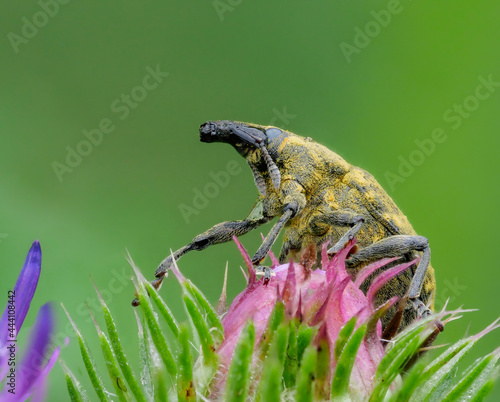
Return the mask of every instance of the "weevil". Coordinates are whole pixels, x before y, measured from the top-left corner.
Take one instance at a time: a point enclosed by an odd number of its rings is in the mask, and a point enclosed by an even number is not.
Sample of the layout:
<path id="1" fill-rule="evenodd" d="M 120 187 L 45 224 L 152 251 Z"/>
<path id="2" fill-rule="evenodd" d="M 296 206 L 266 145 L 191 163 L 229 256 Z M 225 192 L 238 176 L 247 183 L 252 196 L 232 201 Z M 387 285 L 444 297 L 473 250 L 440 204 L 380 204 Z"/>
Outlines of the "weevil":
<path id="1" fill-rule="evenodd" d="M 218 142 L 230 144 L 247 162 L 251 170 L 259 193 L 257 201 L 246 219 L 220 223 L 195 237 L 191 242 L 163 260 L 156 271 L 154 285 L 157 289 L 173 262 L 192 250 L 202 250 L 210 246 L 230 241 L 235 236 L 240 236 L 275 218 L 279 218 L 252 258 L 252 262 L 266 273 L 264 280 L 270 280 L 269 269 L 259 267 L 283 229 L 283 243 L 279 257 L 281 263 L 291 258 L 297 261 L 304 249 L 312 243 L 320 250 L 322 245 L 328 241 L 333 245 L 327 252 L 331 254 L 338 252 L 348 240 L 356 236 L 358 249 L 346 261 L 347 266 L 354 277 L 361 268 L 376 260 L 387 257 L 402 257 L 394 264 L 420 257 L 419 262 L 390 281 L 378 293 L 375 300 L 379 306 L 395 295 L 407 300 L 402 314 L 401 329 L 419 317 L 432 314 L 435 286 L 434 271 L 430 264 L 430 250 L 427 238 L 417 235 L 409 221 L 371 174 L 350 164 L 337 154 L 308 137 L 302 137 L 280 128 L 233 121 L 210 121 L 200 125 L 200 140 L 207 143 Z M 393 306 L 382 318 L 384 328 L 396 313 L 398 307 Z M 366 292 L 370 279 L 363 285 Z"/>

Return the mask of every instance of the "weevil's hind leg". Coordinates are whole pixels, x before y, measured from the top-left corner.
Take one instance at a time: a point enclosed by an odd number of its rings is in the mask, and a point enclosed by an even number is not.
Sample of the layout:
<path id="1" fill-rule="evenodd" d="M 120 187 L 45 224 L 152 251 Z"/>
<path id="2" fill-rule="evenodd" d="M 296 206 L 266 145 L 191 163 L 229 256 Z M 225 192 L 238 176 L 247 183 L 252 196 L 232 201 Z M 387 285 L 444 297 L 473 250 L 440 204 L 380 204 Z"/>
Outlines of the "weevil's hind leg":
<path id="1" fill-rule="evenodd" d="M 412 235 L 396 235 L 384 239 L 370 245 L 359 250 L 345 262 L 350 266 L 354 266 L 364 262 L 369 262 L 385 258 L 403 256 L 415 251 L 423 252 L 422 257 L 415 271 L 407 292 L 407 297 L 411 300 L 419 298 L 421 288 L 425 278 L 425 275 L 430 264 L 430 248 L 428 244 L 428 239 L 422 236 Z"/>
<path id="2" fill-rule="evenodd" d="M 351 266 L 357 265 L 364 262 L 370 262 L 386 258 L 403 256 L 414 251 L 420 251 L 425 253 L 419 264 L 423 272 L 420 279 L 421 281 L 424 277 L 428 266 L 430 262 L 430 250 L 427 238 L 415 235 L 395 235 L 383 239 L 363 248 L 359 249 L 356 254 L 352 255 L 347 262 Z M 420 285 L 416 286 L 420 290 Z"/>
<path id="3" fill-rule="evenodd" d="M 416 312 L 418 317 L 426 317 L 433 314 L 429 307 L 423 302 L 420 296 L 422 286 L 424 282 L 427 271 L 430 265 L 430 257 L 431 253 L 427 238 L 415 235 L 396 235 L 384 239 L 359 250 L 356 254 L 352 255 L 346 262 L 348 266 L 355 266 L 361 263 L 375 261 L 383 258 L 403 256 L 415 251 L 422 252 L 422 257 L 414 273 L 407 291 L 405 295 L 413 306 Z"/>

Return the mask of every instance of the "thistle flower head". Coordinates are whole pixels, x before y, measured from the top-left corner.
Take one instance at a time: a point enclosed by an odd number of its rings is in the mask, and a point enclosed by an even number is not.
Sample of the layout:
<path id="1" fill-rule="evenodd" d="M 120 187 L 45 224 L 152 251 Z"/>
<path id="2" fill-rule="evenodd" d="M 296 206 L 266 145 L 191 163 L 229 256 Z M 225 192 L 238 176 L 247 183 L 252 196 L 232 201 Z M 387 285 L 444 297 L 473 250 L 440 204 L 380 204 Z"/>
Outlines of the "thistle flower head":
<path id="1" fill-rule="evenodd" d="M 407 327 L 389 342 L 382 342 L 382 326 L 379 319 L 397 300 L 392 298 L 380 307 L 374 307 L 374 297 L 380 287 L 412 265 L 414 261 L 395 266 L 395 259 L 385 259 L 371 264 L 352 279 L 345 268 L 345 260 L 355 245 L 355 239 L 331 259 L 323 249 L 320 268 L 314 269 L 316 250 L 308 248 L 299 263 L 292 262 L 280 265 L 271 253 L 273 275 L 270 281 L 260 280 L 248 255 L 240 243 L 235 239 L 247 266 L 247 286 L 233 301 L 228 308 L 224 306 L 226 298 L 224 291 L 216 310 L 191 281 L 184 276 L 175 263 L 172 270 L 183 290 L 182 301 L 190 318 L 191 332 L 186 324 L 178 322 L 156 288 L 145 280 L 132 262 L 137 277 L 134 281 L 143 321 L 137 320 L 141 366 L 134 371 L 129 365 L 110 311 L 101 298 L 101 303 L 110 339 L 97 327 L 114 394 L 100 376 L 84 338 L 74 323 L 86 369 L 99 398 L 104 400 L 112 395 L 121 400 L 176 400 L 183 401 L 206 400 L 244 401 L 251 400 L 288 400 L 305 401 L 320 400 L 387 401 L 455 400 L 485 396 L 499 373 L 500 352 L 495 351 L 480 359 L 460 376 L 453 378 L 461 359 L 481 337 L 499 326 L 497 320 L 480 333 L 460 340 L 446 349 L 438 358 L 425 362 L 419 359 L 422 349 L 428 346 L 438 332 L 434 320 L 442 320 L 445 325 L 466 310 L 445 311 L 418 321 Z M 78 381 L 65 367 L 69 393 L 74 400 L 84 396 Z M 375 277 L 365 295 L 359 286 L 368 278 Z M 163 331 L 168 328 L 170 339 Z"/>
<path id="2" fill-rule="evenodd" d="M 239 241 L 235 239 L 248 268 L 248 281 L 246 289 L 236 297 L 222 321 L 225 333 L 225 338 L 218 351 L 223 367 L 229 367 L 237 341 L 246 323 L 251 319 L 255 327 L 255 337 L 257 346 L 261 342 L 273 311 L 277 303 L 283 303 L 286 320 L 295 319 L 304 325 L 319 328 L 315 341 L 317 345 L 325 340 L 329 350 L 328 379 L 332 377 L 336 366 L 335 347 L 341 330 L 352 318 L 356 320 L 354 330 L 367 325 L 367 333 L 360 344 L 351 376 L 351 388 L 357 393 L 369 394 L 373 388 L 373 379 L 377 368 L 384 355 L 384 348 L 381 340 L 382 328 L 373 298 L 377 290 L 388 281 L 412 265 L 415 261 L 399 265 L 382 272 L 372 283 L 372 287 L 366 296 L 359 287 L 367 277 L 386 265 L 393 262 L 396 258 L 382 260 L 367 266 L 358 276 L 358 280 L 354 281 L 345 269 L 345 260 L 355 245 L 355 239 L 351 240 L 340 252 L 330 259 L 326 253 L 326 247 L 323 248 L 321 268 L 312 270 L 316 253 L 315 249 L 306 250 L 300 263 L 292 262 L 273 267 L 274 275 L 269 283 L 259 280 L 249 256 Z M 383 306 L 383 311 L 398 300 L 394 297 Z"/>

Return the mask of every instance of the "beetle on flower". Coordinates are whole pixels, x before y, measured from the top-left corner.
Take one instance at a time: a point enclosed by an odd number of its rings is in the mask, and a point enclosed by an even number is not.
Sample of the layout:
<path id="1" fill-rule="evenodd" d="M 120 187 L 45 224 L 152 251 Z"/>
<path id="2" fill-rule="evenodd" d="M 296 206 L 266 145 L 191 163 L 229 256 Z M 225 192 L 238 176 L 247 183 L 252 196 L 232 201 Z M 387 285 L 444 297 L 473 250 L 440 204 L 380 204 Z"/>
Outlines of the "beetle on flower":
<path id="1" fill-rule="evenodd" d="M 407 297 L 401 324 L 401 329 L 413 322 L 416 318 L 430 315 L 433 308 L 435 286 L 434 271 L 430 264 L 430 249 L 426 238 L 417 235 L 406 217 L 373 177 L 362 169 L 351 165 L 340 156 L 309 138 L 305 138 L 276 127 L 224 120 L 204 122 L 199 129 L 201 142 L 220 142 L 230 144 L 248 163 L 252 171 L 259 196 L 247 219 L 220 223 L 194 238 L 192 242 L 166 257 L 156 270 L 154 286 L 159 289 L 164 276 L 176 260 L 192 250 L 202 250 L 212 245 L 230 241 L 233 236 L 240 236 L 275 218 L 280 217 L 252 258 L 252 263 L 265 274 L 265 280 L 269 281 L 270 268 L 260 265 L 270 250 L 280 232 L 284 229 L 284 240 L 279 257 L 280 263 L 290 259 L 297 261 L 302 253 L 310 244 L 315 244 L 318 251 L 329 240 L 333 246 L 327 251 L 332 255 L 340 251 L 350 238 L 357 237 L 359 249 L 346 260 L 350 273 L 354 276 L 371 262 L 388 257 L 401 257 L 406 263 L 421 255 L 420 262 L 384 285 L 374 297 L 377 306 L 381 306 L 394 296 Z M 384 328 L 398 311 L 393 305 L 382 318 Z M 361 287 L 366 293 L 374 277 L 369 277 Z"/>

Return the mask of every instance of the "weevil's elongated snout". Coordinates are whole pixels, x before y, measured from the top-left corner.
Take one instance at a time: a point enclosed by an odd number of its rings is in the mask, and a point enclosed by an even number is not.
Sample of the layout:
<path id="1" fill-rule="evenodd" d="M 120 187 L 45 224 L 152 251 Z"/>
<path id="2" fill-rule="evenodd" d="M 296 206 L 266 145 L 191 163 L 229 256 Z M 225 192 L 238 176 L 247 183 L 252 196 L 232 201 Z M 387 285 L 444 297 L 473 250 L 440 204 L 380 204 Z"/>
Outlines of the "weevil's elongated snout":
<path id="1" fill-rule="evenodd" d="M 208 121 L 210 122 L 203 123 L 200 127 L 200 140 L 203 142 L 217 142 L 221 141 L 221 136 L 217 124 L 214 122 Z"/>
<path id="2" fill-rule="evenodd" d="M 224 120 L 222 121 L 208 121 L 200 126 L 200 140 L 203 142 L 223 142 L 232 145 L 241 155 L 245 156 L 251 151 L 259 148 L 263 145 L 266 145 L 268 140 L 267 136 L 263 130 L 245 123 Z"/>

